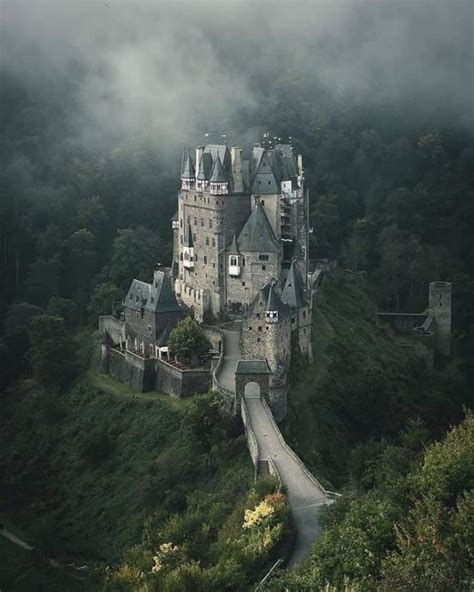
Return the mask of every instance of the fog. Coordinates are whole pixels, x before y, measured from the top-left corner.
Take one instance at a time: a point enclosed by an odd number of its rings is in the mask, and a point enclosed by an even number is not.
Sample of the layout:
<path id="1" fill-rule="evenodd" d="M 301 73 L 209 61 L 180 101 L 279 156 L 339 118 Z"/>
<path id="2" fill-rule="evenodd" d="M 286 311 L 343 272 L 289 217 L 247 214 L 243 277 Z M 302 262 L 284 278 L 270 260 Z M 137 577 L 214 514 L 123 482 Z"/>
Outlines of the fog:
<path id="1" fill-rule="evenodd" d="M 159 144 L 184 144 L 208 131 L 224 132 L 243 138 L 252 134 L 254 125 L 267 126 L 267 121 L 255 121 L 254 114 L 269 104 L 276 88 L 291 96 L 295 80 L 302 89 L 320 88 L 349 110 L 361 104 L 395 110 L 408 120 L 434 113 L 441 119 L 462 126 L 472 126 L 473 76 L 473 10 L 471 1 L 445 0 L 288 0 L 284 2 L 210 1 L 145 2 L 60 0 L 54 1 L 17 1 L 1 4 L 1 67 L 38 93 L 54 96 L 59 101 L 64 91 L 75 96 L 70 120 L 83 142 L 117 141 L 146 134 Z"/>

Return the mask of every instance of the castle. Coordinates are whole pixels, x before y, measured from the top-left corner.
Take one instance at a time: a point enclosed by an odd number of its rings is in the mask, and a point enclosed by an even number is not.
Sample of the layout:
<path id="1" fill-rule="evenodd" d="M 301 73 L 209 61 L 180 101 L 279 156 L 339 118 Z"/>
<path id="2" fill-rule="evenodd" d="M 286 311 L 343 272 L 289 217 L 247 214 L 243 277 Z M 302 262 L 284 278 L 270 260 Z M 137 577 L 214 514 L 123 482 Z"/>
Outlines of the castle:
<path id="1" fill-rule="evenodd" d="M 253 380 L 265 388 L 265 396 L 278 420 L 286 414 L 287 376 L 292 356 L 311 361 L 312 295 L 316 273 L 310 273 L 308 254 L 309 233 L 308 194 L 304 186 L 303 157 L 295 154 L 290 144 L 267 144 L 254 144 L 245 157 L 241 147 L 229 147 L 225 144 L 209 144 L 183 152 L 177 214 L 172 218 L 173 247 L 172 266 L 166 269 L 157 266 L 151 284 L 134 279 L 124 300 L 122 317 L 106 316 L 99 319 L 100 331 L 103 336 L 102 368 L 138 391 L 156 390 L 180 397 L 214 388 L 228 394 L 236 411 L 242 396 L 235 385 Z M 379 313 L 378 320 L 389 324 L 401 345 L 424 359 L 431 368 L 435 356 L 448 357 L 451 349 L 451 283 L 433 281 L 430 285 L 429 310 L 419 314 Z M 184 315 L 191 315 L 202 325 L 217 357 L 222 358 L 225 322 L 238 321 L 238 349 L 232 368 L 229 389 L 218 383 L 215 362 L 199 367 L 182 367 L 170 358 L 167 345 L 170 332 Z"/>
<path id="2" fill-rule="evenodd" d="M 123 303 L 123 319 L 102 318 L 101 330 L 104 336 L 104 367 L 110 371 L 110 350 L 112 345 L 128 358 L 127 366 L 138 363 L 135 357 L 166 363 L 167 339 L 170 332 L 185 312 L 191 313 L 197 321 L 210 325 L 232 319 L 241 319 L 240 354 L 241 359 L 266 361 L 271 375 L 270 382 L 280 390 L 285 385 L 292 352 L 311 360 L 311 277 L 309 273 L 308 244 L 310 230 L 308 222 L 308 195 L 304 187 L 303 156 L 296 155 L 291 144 L 267 144 L 254 144 L 245 159 L 241 147 L 229 147 L 225 144 L 209 144 L 183 152 L 177 213 L 172 220 L 173 240 L 173 256 L 171 269 L 156 269 L 151 285 L 134 279 Z M 130 377 L 134 371 L 115 372 L 119 378 L 141 389 L 151 384 L 163 387 L 159 381 L 154 383 L 153 369 L 147 372 L 146 363 L 139 363 L 143 371 L 134 382 Z"/>

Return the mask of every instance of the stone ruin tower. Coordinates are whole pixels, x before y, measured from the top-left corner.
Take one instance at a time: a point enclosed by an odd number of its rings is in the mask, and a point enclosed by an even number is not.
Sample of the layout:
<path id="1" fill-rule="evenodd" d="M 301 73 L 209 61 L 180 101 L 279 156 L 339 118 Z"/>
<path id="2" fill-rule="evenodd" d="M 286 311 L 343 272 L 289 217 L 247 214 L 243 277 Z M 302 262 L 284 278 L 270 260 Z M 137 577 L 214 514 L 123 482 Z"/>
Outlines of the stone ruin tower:
<path id="1" fill-rule="evenodd" d="M 436 281 L 429 284 L 429 308 L 435 321 L 435 346 L 438 353 L 444 357 L 449 357 L 451 354 L 452 315 L 452 286 L 450 282 Z"/>

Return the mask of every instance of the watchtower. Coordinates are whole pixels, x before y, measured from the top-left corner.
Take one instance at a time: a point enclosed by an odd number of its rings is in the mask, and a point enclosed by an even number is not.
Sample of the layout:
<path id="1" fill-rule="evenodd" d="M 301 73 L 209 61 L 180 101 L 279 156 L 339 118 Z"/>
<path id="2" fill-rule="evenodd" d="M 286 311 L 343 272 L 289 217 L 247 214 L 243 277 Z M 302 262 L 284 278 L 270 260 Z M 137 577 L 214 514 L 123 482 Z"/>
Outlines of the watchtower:
<path id="1" fill-rule="evenodd" d="M 436 326 L 436 351 L 441 355 L 448 358 L 451 354 L 452 317 L 452 286 L 450 282 L 435 281 L 430 283 L 429 288 L 429 307 L 435 320 Z"/>

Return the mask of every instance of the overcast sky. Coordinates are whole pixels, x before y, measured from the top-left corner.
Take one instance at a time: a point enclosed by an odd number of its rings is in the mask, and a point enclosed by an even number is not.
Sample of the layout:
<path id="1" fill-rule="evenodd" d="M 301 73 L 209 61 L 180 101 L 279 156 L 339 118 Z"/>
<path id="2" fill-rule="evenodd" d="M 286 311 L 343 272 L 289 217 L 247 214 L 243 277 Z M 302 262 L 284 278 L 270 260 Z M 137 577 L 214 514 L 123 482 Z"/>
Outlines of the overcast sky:
<path id="1" fill-rule="evenodd" d="M 293 0 L 264 2 L 259 0 L 181 1 L 63 0 L 1 1 L 1 66 L 35 88 L 59 89 L 67 78 L 76 77 L 81 81 L 78 90 L 77 127 L 84 133 L 109 134 L 114 133 L 135 134 L 146 128 L 164 138 L 172 138 L 179 142 L 214 122 L 222 129 L 243 110 L 250 110 L 272 92 L 272 85 L 296 78 L 317 82 L 334 95 L 347 101 L 347 109 L 354 102 L 388 106 L 398 104 L 408 111 L 429 110 L 441 105 L 443 112 L 457 124 L 467 125 L 472 112 L 473 88 L 473 2 L 465 0 Z"/>

